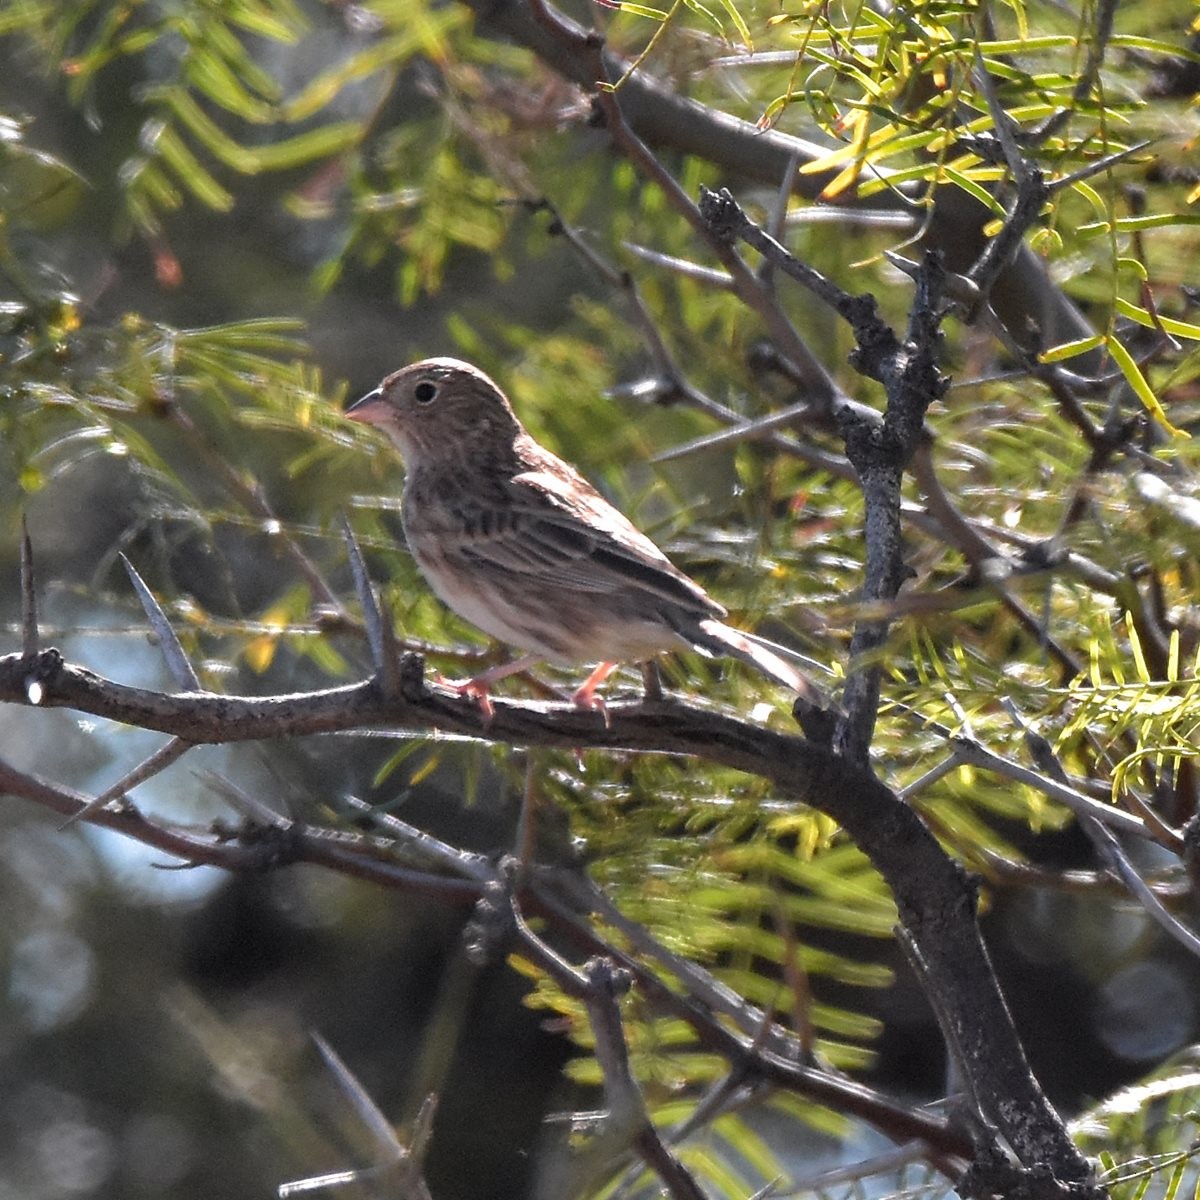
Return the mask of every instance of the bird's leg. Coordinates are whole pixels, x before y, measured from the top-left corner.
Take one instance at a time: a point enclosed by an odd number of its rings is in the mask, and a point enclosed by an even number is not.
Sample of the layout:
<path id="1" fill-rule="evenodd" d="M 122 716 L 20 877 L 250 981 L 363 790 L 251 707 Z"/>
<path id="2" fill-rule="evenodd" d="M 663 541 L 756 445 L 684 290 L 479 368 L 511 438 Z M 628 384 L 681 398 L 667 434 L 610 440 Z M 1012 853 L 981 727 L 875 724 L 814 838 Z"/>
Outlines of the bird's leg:
<path id="1" fill-rule="evenodd" d="M 609 723 L 607 710 L 602 697 L 595 695 L 596 690 L 619 666 L 619 662 L 601 662 L 572 696 L 573 702 L 577 707 L 585 710 L 598 711 L 603 715 L 606 727 Z"/>
<path id="2" fill-rule="evenodd" d="M 657 660 L 649 659 L 640 663 L 643 682 L 643 702 L 650 703 L 663 700 L 663 692 L 661 675 Z"/>
<path id="3" fill-rule="evenodd" d="M 449 680 L 439 674 L 434 677 L 438 684 L 461 695 L 469 696 L 477 701 L 485 722 L 489 724 L 494 715 L 494 709 L 490 697 L 490 689 L 492 684 L 508 676 L 518 673 L 538 664 L 543 659 L 537 655 L 526 655 L 510 662 L 496 665 L 466 680 Z"/>

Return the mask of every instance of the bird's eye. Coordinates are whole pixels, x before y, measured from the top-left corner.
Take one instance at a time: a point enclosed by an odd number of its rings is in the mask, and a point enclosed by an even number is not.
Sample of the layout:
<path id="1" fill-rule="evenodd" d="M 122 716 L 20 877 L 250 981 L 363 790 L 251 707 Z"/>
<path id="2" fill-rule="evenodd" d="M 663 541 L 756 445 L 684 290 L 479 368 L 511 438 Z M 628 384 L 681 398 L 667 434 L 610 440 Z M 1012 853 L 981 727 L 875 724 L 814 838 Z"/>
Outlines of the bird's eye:
<path id="1" fill-rule="evenodd" d="M 436 385 L 429 381 L 422 381 L 415 386 L 413 393 L 414 397 L 418 403 L 423 404 L 431 403 L 436 397 L 438 393 L 438 389 Z"/>

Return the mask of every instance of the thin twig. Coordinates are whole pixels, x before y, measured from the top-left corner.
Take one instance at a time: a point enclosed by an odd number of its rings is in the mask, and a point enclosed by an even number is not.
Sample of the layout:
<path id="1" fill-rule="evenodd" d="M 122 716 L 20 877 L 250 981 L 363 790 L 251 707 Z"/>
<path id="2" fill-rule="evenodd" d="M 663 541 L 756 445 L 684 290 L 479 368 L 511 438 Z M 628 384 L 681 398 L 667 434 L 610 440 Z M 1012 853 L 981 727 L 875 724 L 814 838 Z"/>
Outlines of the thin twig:
<path id="1" fill-rule="evenodd" d="M 246 511 L 259 519 L 263 526 L 281 538 L 287 554 L 308 584 L 317 604 L 339 611 L 342 607 L 340 598 L 296 540 L 290 536 L 261 491 L 248 483 L 226 458 L 215 452 L 187 412 L 177 403 L 171 402 L 164 407 L 168 417 L 186 436 L 191 448 Z"/>
<path id="2" fill-rule="evenodd" d="M 1195 955 L 1200 956 L 1200 937 L 1172 915 L 1132 864 L 1112 830 L 1106 823 L 1089 814 L 1080 816 L 1081 825 L 1109 870 L 1120 879 L 1147 913 L 1168 935 Z M 1051 777 L 1061 781 L 1065 779 L 1066 773 L 1049 743 L 1023 716 L 1012 702 L 1006 699 L 1004 707 L 1023 732 L 1027 750 L 1041 768 Z"/>

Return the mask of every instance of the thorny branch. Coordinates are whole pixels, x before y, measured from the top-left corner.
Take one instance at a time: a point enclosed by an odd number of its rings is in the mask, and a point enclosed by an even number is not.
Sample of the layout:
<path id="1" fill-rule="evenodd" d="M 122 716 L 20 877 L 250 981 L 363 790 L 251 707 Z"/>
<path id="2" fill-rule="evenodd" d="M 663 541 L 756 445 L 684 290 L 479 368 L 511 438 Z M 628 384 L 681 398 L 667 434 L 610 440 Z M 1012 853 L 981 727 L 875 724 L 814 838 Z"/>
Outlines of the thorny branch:
<path id="1" fill-rule="evenodd" d="M 798 259 L 747 217 L 727 190 L 716 193 L 704 189 L 701 196 L 701 212 L 714 236 L 724 243 L 742 239 L 815 294 L 848 322 L 858 343 L 851 362 L 863 374 L 884 384 L 888 403 L 882 418 L 860 405 L 834 402 L 833 412 L 864 494 L 866 555 L 862 599 L 867 606 L 891 604 L 905 579 L 901 522 L 901 481 L 921 437 L 926 410 L 944 391 L 947 383 L 937 368 L 944 272 L 936 256 L 928 255 L 921 271 L 906 337 L 903 344 L 878 314 L 874 297 L 852 295 Z M 844 716 L 834 742 L 840 753 L 857 762 L 865 762 L 872 738 L 879 699 L 880 667 L 869 658 L 883 646 L 889 627 L 889 620 L 874 615 L 858 620 L 851 644 L 852 671 L 843 698 Z"/>
<path id="2" fill-rule="evenodd" d="M 376 677 L 363 684 L 300 696 L 245 698 L 199 694 L 198 688 L 173 696 L 122 687 L 63 663 L 54 651 L 39 650 L 36 621 L 27 605 L 22 654 L 0 659 L 0 699 L 50 706 L 68 706 L 170 733 L 174 739 L 104 795 L 90 800 L 0 766 L 0 787 L 62 813 L 110 826 L 184 858 L 239 869 L 262 869 L 292 861 L 313 861 L 397 886 L 430 889 L 460 902 L 478 899 L 482 885 L 480 865 L 456 878 L 395 866 L 384 842 L 330 839 L 281 820 L 264 829 L 218 830 L 209 838 L 172 830 L 145 819 L 129 802 L 105 806 L 197 744 L 385 724 L 434 729 L 526 745 L 615 746 L 691 755 L 762 774 L 788 795 L 834 815 L 871 857 L 894 890 L 909 943 L 939 1001 L 939 1014 L 983 1112 L 996 1121 L 1026 1167 L 1049 1166 L 1059 1182 L 1086 1185 L 1087 1171 L 1025 1066 L 975 927 L 973 889 L 907 806 L 865 769 L 878 699 L 878 671 L 870 665 L 853 673 L 836 752 L 671 701 L 613 704 L 608 727 L 555 705 L 498 703 L 493 725 L 481 730 L 473 705 L 423 684 L 419 660 L 397 660 L 388 628 L 363 600 Z M 725 242 L 718 252 L 733 290 L 760 315 L 780 348 L 791 355 L 817 403 L 837 419 L 867 502 L 866 601 L 893 600 L 905 578 L 900 549 L 900 480 L 920 442 L 925 409 L 943 387 L 936 356 L 943 278 L 937 258 L 928 258 L 919 273 L 917 302 L 903 343 L 877 318 L 871 297 L 851 297 L 792 259 L 774 238 L 748 223 L 736 234 L 765 254 L 765 270 L 780 269 L 805 283 L 849 321 L 859 342 L 855 366 L 884 385 L 889 402 L 883 417 L 849 402 L 799 337 L 768 289 Z M 661 89 L 639 74 L 628 79 L 619 99 L 601 90 L 595 99 L 616 144 L 664 190 L 697 231 L 707 236 L 704 211 L 695 208 L 639 137 L 721 132 L 722 153 L 751 154 L 751 140 L 768 149 L 759 164 L 786 149 L 786 171 L 768 170 L 769 178 L 794 180 L 801 144 L 754 135 L 677 96 L 658 104 L 660 125 L 637 100 L 662 101 Z M 654 995 L 658 976 L 601 943 L 587 968 L 547 965 L 552 974 L 581 977 L 611 1095 L 649 1127 L 641 1150 L 675 1197 L 699 1194 L 638 1107 L 615 1006 L 618 974 L 628 969 L 637 985 Z M 541 0 L 488 2 L 484 16 L 586 86 L 615 77 L 616 66 L 598 37 L 586 34 Z M 986 304 L 1000 281 L 1030 268 L 1021 238 L 1047 194 L 1039 175 L 1014 168 L 1020 186 L 1006 226 L 965 276 Z M 585 944 L 596 937 L 544 877 L 521 898 Z M 735 1038 L 724 1046 L 733 1062 L 740 1053 L 765 1077 L 797 1081 L 797 1065 Z M 859 622 L 851 652 L 861 662 L 882 644 L 888 621 L 874 618 Z M 918 1123 L 906 1131 L 949 1155 L 971 1152 L 943 1126 Z M 1111 826 L 1144 835 L 1142 822 L 1079 798 L 1103 812 L 1102 836 L 1112 840 Z M 1068 386 L 1060 400 L 1090 441 L 1101 438 Z M 316 592 L 336 601 L 311 563 L 296 549 L 293 558 Z M 956 530 L 982 560 L 992 550 L 988 540 L 965 522 Z M 1042 789 L 1061 798 L 1073 790 L 1061 774 L 1047 770 Z M 718 1044 L 728 1030 L 691 1012 L 690 1022 Z M 268 519 L 271 513 L 255 493 L 245 493 L 247 508 Z M 1076 313 L 1062 300 L 1058 321 L 1079 330 Z M 669 380 L 674 366 L 661 343 L 656 356 Z M 895 1136 L 903 1123 L 885 1124 L 882 1107 L 873 1116 Z M 418 831 L 391 828 L 412 847 Z M 454 860 L 454 848 L 440 847 L 440 867 Z M 659 983 L 658 1000 L 669 1005 L 672 993 Z M 660 123 L 664 112 L 676 126 L 671 132 Z M 685 975 L 660 956 L 658 966 Z"/>
<path id="3" fill-rule="evenodd" d="M 233 828 L 215 824 L 208 832 L 173 827 L 144 815 L 130 803 L 96 810 L 91 798 L 17 770 L 0 760 L 0 792 L 27 800 L 68 818 L 90 809 L 85 821 L 113 830 L 193 864 L 255 873 L 308 862 L 382 886 L 441 898 L 455 905 L 477 905 L 491 895 L 511 895 L 503 872 L 478 855 L 453 848 L 390 815 L 371 813 L 383 834 L 371 837 L 304 825 L 277 815 Z M 897 1104 L 863 1086 L 799 1061 L 787 1031 L 771 1024 L 771 1039 L 736 1035 L 717 1017 L 712 997 L 733 995 L 694 963 L 673 971 L 680 988 L 667 987 L 654 962 L 683 966 L 663 953 L 651 955 L 652 941 L 627 953 L 601 939 L 585 916 L 597 902 L 597 891 L 572 871 L 530 865 L 511 902 L 541 918 L 585 956 L 606 956 L 630 974 L 650 1005 L 691 1025 L 702 1045 L 726 1057 L 739 1073 L 784 1087 L 866 1121 L 896 1140 L 920 1139 L 936 1158 L 966 1158 L 971 1148 L 943 1120 Z M 262 804 L 238 805 L 250 811 L 264 812 Z"/>
<path id="4" fill-rule="evenodd" d="M 607 1110 L 605 1114 L 606 1132 L 632 1144 L 648 1167 L 655 1171 L 672 1200 L 704 1200 L 704 1195 L 690 1172 L 663 1139 L 647 1114 L 642 1093 L 632 1073 L 618 996 L 629 990 L 633 978 L 607 957 L 593 957 L 579 969 L 570 965 L 528 927 L 515 905 L 510 912 L 523 952 L 546 971 L 566 992 L 584 1002 L 595 1039 L 595 1053 L 603 1075 Z"/>
<path id="5" fill-rule="evenodd" d="M 866 502 L 866 563 L 864 598 L 892 600 L 902 584 L 900 534 L 900 476 L 919 442 L 925 409 L 946 385 L 936 371 L 939 280 L 929 261 L 916 277 L 918 286 L 903 347 L 877 317 L 872 297 L 853 297 L 800 261 L 744 215 L 728 193 L 707 192 L 702 199 L 702 209 L 717 235 L 743 239 L 832 307 L 850 323 L 859 346 L 853 361 L 861 372 L 884 383 L 888 402 L 881 428 L 866 420 L 837 413 L 846 438 L 848 456 L 858 472 Z M 1019 179 L 1018 193 L 1003 230 L 969 274 L 983 304 L 1001 269 L 1040 210 L 1047 193 L 1039 172 L 1024 166 L 1010 137 L 1001 136 Z M 1200 939 L 1178 923 L 1130 865 L 1109 826 L 1077 809 L 1101 856 L 1157 922 L 1191 950 L 1200 949 Z M 869 670 L 852 677 L 846 692 L 846 709 L 851 716 L 877 704 L 878 694 L 866 691 L 877 678 Z M 860 654 L 882 643 L 887 620 L 859 621 L 851 651 Z M 856 745 L 845 733 L 855 727 L 849 720 L 839 730 L 838 749 L 865 756 L 870 736 Z M 1046 769 L 1041 782 L 1050 786 L 1065 784 L 1061 770 Z M 973 742 L 962 748 L 977 760 L 984 750 Z M 853 689 L 862 680 L 859 696 Z M 1006 771 L 1020 770 L 1004 763 Z M 1075 666 L 1063 656 L 1064 665 Z"/>
<path id="6" fill-rule="evenodd" d="M 370 1166 L 353 1170 L 345 1170 L 281 1184 L 277 1193 L 281 1200 L 297 1195 L 335 1188 L 350 1183 L 363 1184 L 367 1194 L 389 1194 L 408 1200 L 434 1200 L 422 1174 L 423 1161 L 429 1148 L 437 1099 L 431 1095 L 423 1102 L 407 1145 L 400 1140 L 394 1127 L 336 1053 L 318 1034 L 312 1034 L 317 1049 L 352 1111 L 356 1115 L 370 1140 L 374 1161 Z"/>
<path id="7" fill-rule="evenodd" d="M 496 700 L 494 717 L 486 727 L 471 700 L 424 683 L 420 660 L 408 655 L 398 664 L 396 694 L 386 696 L 378 679 L 307 694 L 257 698 L 194 693 L 170 695 L 117 684 L 64 662 L 55 650 L 43 650 L 31 660 L 20 653 L 0 658 L 0 700 L 29 704 L 31 689 L 42 707 L 66 707 L 187 738 L 195 745 L 383 726 L 457 733 L 517 745 L 619 747 L 693 756 L 771 778 L 785 795 L 820 808 L 840 823 L 871 858 L 893 891 L 902 918 L 961 1025 L 960 1040 L 977 1076 L 977 1090 L 991 1109 L 1002 1113 L 1005 1134 L 1024 1162 L 1048 1164 L 1061 1181 L 1087 1179 L 1087 1166 L 1066 1137 L 1029 1072 L 991 971 L 975 919 L 973 890 L 912 809 L 864 769 L 812 742 L 671 700 L 611 702 L 607 722 L 569 706 Z M 478 895 L 477 883 L 414 872 L 333 840 L 309 839 L 289 825 L 268 830 L 261 844 L 198 837 L 159 827 L 130 807 L 93 812 L 89 818 L 190 860 L 251 869 L 302 858 L 362 876 L 430 890 L 462 900 Z M 70 817 L 89 801 L 3 768 L 0 787 Z M 797 1064 L 763 1049 L 752 1060 L 768 1077 L 808 1078 Z M 736 1038 L 725 1050 L 744 1056 L 746 1046 Z M 638 986 L 655 988 L 653 972 L 645 973 Z M 659 986 L 654 995 L 665 1003 L 669 990 Z"/>

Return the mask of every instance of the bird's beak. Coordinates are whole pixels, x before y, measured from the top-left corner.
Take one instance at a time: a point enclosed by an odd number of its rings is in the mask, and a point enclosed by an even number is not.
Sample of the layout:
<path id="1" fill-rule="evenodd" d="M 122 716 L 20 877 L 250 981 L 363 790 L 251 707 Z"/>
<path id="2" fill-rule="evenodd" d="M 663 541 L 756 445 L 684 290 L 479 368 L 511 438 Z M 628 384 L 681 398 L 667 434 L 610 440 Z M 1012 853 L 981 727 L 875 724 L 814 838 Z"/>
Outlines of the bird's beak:
<path id="1" fill-rule="evenodd" d="M 388 409 L 383 397 L 383 387 L 378 387 L 356 401 L 344 410 L 344 414 L 348 419 L 370 424 L 381 424 L 386 418 Z"/>

